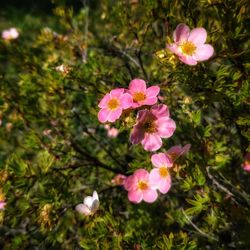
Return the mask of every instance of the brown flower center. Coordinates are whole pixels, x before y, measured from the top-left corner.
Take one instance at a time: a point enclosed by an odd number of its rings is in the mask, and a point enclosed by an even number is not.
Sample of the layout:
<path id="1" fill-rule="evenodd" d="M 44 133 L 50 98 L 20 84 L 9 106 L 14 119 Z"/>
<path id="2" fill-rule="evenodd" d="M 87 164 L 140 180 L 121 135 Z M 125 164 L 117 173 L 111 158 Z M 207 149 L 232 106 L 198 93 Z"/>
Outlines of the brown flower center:
<path id="1" fill-rule="evenodd" d="M 183 43 L 182 43 L 180 47 L 183 54 L 187 55 L 188 56 L 192 56 L 194 53 L 196 49 L 196 47 L 192 42 L 188 41 L 187 41 Z"/>
<path id="2" fill-rule="evenodd" d="M 118 108 L 120 104 L 120 101 L 119 100 L 114 98 L 114 99 L 109 100 L 107 104 L 108 108 L 112 110 L 114 110 Z"/>
<path id="3" fill-rule="evenodd" d="M 152 119 L 150 119 L 144 122 L 142 128 L 143 126 L 144 131 L 147 133 L 155 133 L 157 130 L 157 126 L 154 120 Z"/>
<path id="4" fill-rule="evenodd" d="M 142 101 L 146 99 L 146 95 L 144 93 L 140 92 L 135 92 L 137 93 L 134 93 L 133 97 L 133 101 L 136 102 Z"/>
<path id="5" fill-rule="evenodd" d="M 173 153 L 168 153 L 168 156 L 174 161 L 178 158 L 179 154 L 175 152 L 171 152 Z"/>
<path id="6" fill-rule="evenodd" d="M 159 169 L 160 176 L 165 178 L 166 177 L 169 175 L 168 170 L 165 166 L 161 167 Z"/>
<path id="7" fill-rule="evenodd" d="M 139 181 L 137 187 L 139 187 L 137 188 L 141 190 L 145 190 L 149 187 L 148 186 L 147 182 L 143 181 Z"/>

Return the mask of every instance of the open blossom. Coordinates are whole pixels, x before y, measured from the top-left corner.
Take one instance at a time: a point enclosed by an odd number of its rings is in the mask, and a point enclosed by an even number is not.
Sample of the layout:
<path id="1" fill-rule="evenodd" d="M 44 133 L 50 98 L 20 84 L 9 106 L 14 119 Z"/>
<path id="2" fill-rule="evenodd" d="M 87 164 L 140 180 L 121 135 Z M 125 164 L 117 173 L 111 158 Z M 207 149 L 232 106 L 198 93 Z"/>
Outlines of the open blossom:
<path id="1" fill-rule="evenodd" d="M 98 195 L 96 191 L 94 191 L 92 196 L 88 196 L 84 198 L 84 202 L 76 206 L 76 211 L 77 211 L 82 214 L 86 216 L 88 216 L 94 214 L 97 210 L 99 206 L 99 199 Z"/>
<path id="2" fill-rule="evenodd" d="M 117 175 L 110 181 L 114 184 L 120 186 L 124 185 L 125 181 L 127 177 L 125 175 L 119 174 Z"/>
<path id="3" fill-rule="evenodd" d="M 103 123 L 109 121 L 109 122 L 113 122 L 118 119 L 121 115 L 123 110 L 131 107 L 133 102 L 131 95 L 127 93 L 124 93 L 124 89 L 122 88 L 118 88 L 113 90 L 109 93 L 104 96 L 98 105 L 101 109 L 98 114 L 98 117 L 99 121 Z"/>
<path id="4" fill-rule="evenodd" d="M 158 153 L 160 154 L 153 154 L 151 158 L 151 161 L 155 168 L 151 170 L 149 178 L 153 186 L 156 186 L 159 190 L 160 192 L 164 194 L 168 192 L 171 186 L 171 177 L 169 173 L 169 167 L 170 169 L 173 165 L 171 160 L 167 155 L 163 153 Z"/>
<path id="5" fill-rule="evenodd" d="M 0 210 L 4 210 L 5 207 L 7 203 L 4 201 L 0 201 Z"/>
<path id="6" fill-rule="evenodd" d="M 176 28 L 173 35 L 174 39 L 174 43 L 172 44 L 168 44 L 167 47 L 170 51 L 177 55 L 181 61 L 189 65 L 196 65 L 198 61 L 203 61 L 207 60 L 212 56 L 214 52 L 214 48 L 210 45 L 209 44 L 205 44 L 207 36 L 207 31 L 203 28 L 196 28 L 190 31 L 189 27 L 187 25 L 183 24 L 179 24 Z"/>
<path id="7" fill-rule="evenodd" d="M 2 33 L 2 38 L 5 40 L 12 40 L 18 38 L 19 34 L 16 28 L 11 28 L 7 30 L 4 30 Z"/>
<path id="8" fill-rule="evenodd" d="M 136 108 L 145 105 L 153 105 L 157 103 L 157 95 L 159 94 L 160 88 L 157 86 L 152 86 L 148 88 L 146 87 L 146 83 L 144 80 L 140 79 L 135 79 L 131 81 L 129 85 L 129 92 L 133 98 L 133 103 L 132 108 Z"/>
<path id="9" fill-rule="evenodd" d="M 172 161 L 173 162 L 182 155 L 186 154 L 189 150 L 190 150 L 191 146 L 190 144 L 186 144 L 186 145 L 182 147 L 181 145 L 175 146 L 170 148 L 166 153 L 167 155 Z"/>
<path id="10" fill-rule="evenodd" d="M 127 177 L 124 184 L 124 188 L 128 191 L 128 200 L 134 203 L 139 203 L 143 200 L 146 202 L 151 203 L 155 201 L 157 199 L 158 195 L 156 189 L 152 184 L 149 178 L 149 172 L 144 169 L 139 169 L 134 172 L 134 174 Z"/>
<path id="11" fill-rule="evenodd" d="M 138 112 L 137 118 L 137 122 L 134 127 L 130 136 L 130 140 L 132 144 L 136 144 L 141 143 L 144 149 L 148 151 L 154 151 L 159 149 L 162 145 L 162 138 L 168 138 L 172 136 L 176 128 L 176 124 L 170 117 L 169 111 L 167 106 L 163 104 L 158 105 L 154 105 L 150 110 L 142 110 Z"/>
<path id="12" fill-rule="evenodd" d="M 250 172 L 250 152 L 246 153 L 243 164 L 242 165 L 243 169 L 249 172 Z"/>

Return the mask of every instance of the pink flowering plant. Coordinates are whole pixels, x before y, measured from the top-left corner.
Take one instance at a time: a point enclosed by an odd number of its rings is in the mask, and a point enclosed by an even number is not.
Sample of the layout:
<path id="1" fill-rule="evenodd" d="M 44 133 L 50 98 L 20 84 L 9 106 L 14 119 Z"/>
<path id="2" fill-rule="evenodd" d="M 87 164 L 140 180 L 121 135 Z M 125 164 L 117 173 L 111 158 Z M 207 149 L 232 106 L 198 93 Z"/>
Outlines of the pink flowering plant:
<path id="1" fill-rule="evenodd" d="M 98 105 L 101 109 L 98 114 L 98 121 L 103 122 L 108 121 L 115 122 L 118 118 L 122 119 L 122 111 L 130 108 L 129 115 L 134 111 L 137 112 L 135 123 L 130 133 L 130 142 L 133 144 L 142 144 L 143 149 L 147 151 L 157 151 L 163 146 L 162 138 L 169 138 L 173 135 L 176 128 L 176 124 L 172 118 L 170 118 L 170 114 L 168 106 L 164 104 L 157 104 L 158 99 L 157 96 L 159 94 L 160 90 L 159 86 L 146 87 L 146 82 L 141 79 L 134 79 L 129 84 L 129 89 L 114 89 L 103 97 Z M 149 203 L 156 201 L 158 194 L 157 190 L 164 195 L 171 189 L 171 178 L 169 170 L 173 165 L 176 159 L 190 150 L 190 144 L 188 144 L 183 147 L 179 146 L 175 146 L 171 148 L 165 153 L 152 154 L 151 161 L 154 167 L 149 173 L 146 169 L 141 168 L 136 170 L 132 175 L 126 176 L 122 174 L 119 174 L 114 177 L 111 182 L 116 185 L 123 186 L 128 192 L 128 200 L 134 203 L 139 203 L 142 201 Z M 110 132 L 110 124 L 105 124 L 104 128 Z M 115 119 L 111 118 L 109 117 L 115 117 Z"/>
<path id="2" fill-rule="evenodd" d="M 185 250 L 212 249 L 249 249 L 250 215 L 250 155 L 249 108 L 250 104 L 249 63 L 249 4 L 247 0 L 192 0 L 180 1 L 174 0 L 74 1 L 56 0 L 32 1 L 1 1 L 0 77 L 0 249 L 127 249 L 132 250 L 155 249 L 181 249 Z"/>

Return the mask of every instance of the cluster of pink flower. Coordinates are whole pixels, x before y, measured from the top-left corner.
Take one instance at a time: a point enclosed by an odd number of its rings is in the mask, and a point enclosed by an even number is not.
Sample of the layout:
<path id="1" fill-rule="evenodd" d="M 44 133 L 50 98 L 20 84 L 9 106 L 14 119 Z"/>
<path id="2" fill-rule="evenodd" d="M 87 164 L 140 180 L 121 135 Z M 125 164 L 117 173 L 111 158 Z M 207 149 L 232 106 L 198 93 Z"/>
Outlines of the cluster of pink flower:
<path id="1" fill-rule="evenodd" d="M 170 117 L 168 107 L 164 104 L 156 104 L 158 100 L 158 95 L 161 89 L 157 86 L 152 86 L 147 88 L 145 81 L 140 79 L 135 79 L 130 82 L 128 89 L 118 88 L 105 95 L 100 102 L 99 105 L 100 110 L 98 114 L 99 121 L 103 123 L 108 122 L 114 122 L 121 117 L 124 110 L 132 110 L 140 108 L 137 114 L 137 119 L 130 136 L 130 140 L 132 144 L 137 144 L 141 143 L 144 149 L 148 151 L 157 151 L 162 145 L 162 138 L 168 138 L 172 136 L 176 128 L 175 122 Z M 127 177 L 120 174 L 115 177 L 112 182 L 117 185 L 122 185 L 128 192 L 128 198 L 131 202 L 138 203 L 143 200 L 147 202 L 154 202 L 158 196 L 157 189 L 164 194 L 168 192 L 171 186 L 171 178 L 168 170 L 173 166 L 174 161 L 181 155 L 189 151 L 190 145 L 187 145 L 182 148 L 181 146 L 176 146 L 172 148 L 165 153 L 153 154 L 151 160 L 154 167 L 150 173 L 146 170 L 141 168 L 135 171 L 134 174 Z M 153 105 L 150 109 L 144 108 L 144 106 Z"/>
<path id="2" fill-rule="evenodd" d="M 157 150 L 162 146 L 162 142 L 161 138 L 168 138 L 172 136 L 176 128 L 175 122 L 170 117 L 169 111 L 167 106 L 163 104 L 157 104 L 157 96 L 160 90 L 159 86 L 152 86 L 147 88 L 145 81 L 140 79 L 135 79 L 130 82 L 128 89 L 120 88 L 114 89 L 109 93 L 104 96 L 98 105 L 101 109 L 98 114 L 99 121 L 103 123 L 108 122 L 114 122 L 121 117 L 123 110 L 132 109 L 136 109 L 142 106 L 149 105 L 153 105 L 150 110 L 146 109 L 139 110 L 136 123 L 131 133 L 130 140 L 132 144 L 142 144 L 144 149 L 148 151 L 153 151 Z"/>
<path id="3" fill-rule="evenodd" d="M 169 170 L 173 165 L 175 160 L 182 155 L 188 152 L 190 148 L 190 144 L 188 144 L 183 147 L 179 146 L 175 146 L 169 149 L 166 153 L 160 153 L 151 155 L 151 161 L 154 168 L 149 172 L 144 169 L 139 169 L 134 172 L 134 174 L 127 177 L 120 174 L 115 177 L 112 182 L 117 185 L 122 185 L 128 192 L 128 200 L 134 203 L 139 203 L 143 200 L 150 203 L 154 202 L 158 196 L 157 190 L 159 190 L 161 194 L 166 194 L 169 190 L 171 186 L 171 178 Z"/>

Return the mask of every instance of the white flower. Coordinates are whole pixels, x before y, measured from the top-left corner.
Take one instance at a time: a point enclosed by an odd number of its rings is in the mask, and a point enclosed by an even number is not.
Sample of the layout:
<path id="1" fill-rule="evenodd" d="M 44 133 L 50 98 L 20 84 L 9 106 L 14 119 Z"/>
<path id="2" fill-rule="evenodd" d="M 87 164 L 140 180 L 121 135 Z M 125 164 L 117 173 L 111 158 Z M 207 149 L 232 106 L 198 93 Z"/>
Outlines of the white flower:
<path id="1" fill-rule="evenodd" d="M 86 216 L 88 216 L 94 214 L 97 210 L 99 206 L 99 199 L 98 195 L 96 191 L 94 191 L 92 196 L 88 196 L 84 198 L 84 202 L 80 204 L 77 205 L 75 209 L 80 213 Z"/>
<path id="2" fill-rule="evenodd" d="M 68 67 L 63 64 L 60 65 L 56 67 L 55 68 L 56 71 L 59 72 L 66 74 L 68 74 L 70 69 L 68 68 L 70 67 Z"/>

